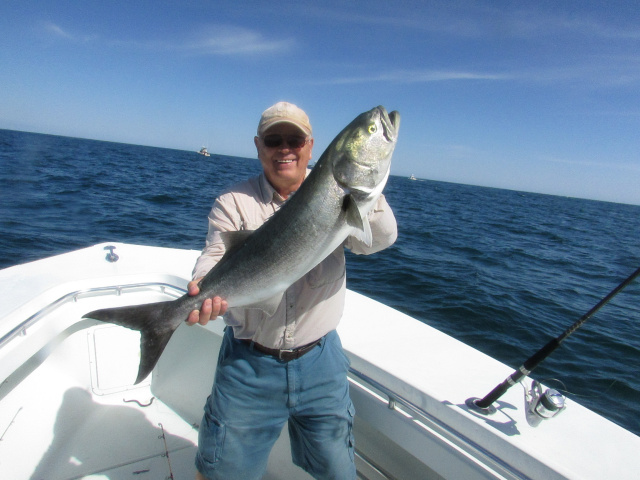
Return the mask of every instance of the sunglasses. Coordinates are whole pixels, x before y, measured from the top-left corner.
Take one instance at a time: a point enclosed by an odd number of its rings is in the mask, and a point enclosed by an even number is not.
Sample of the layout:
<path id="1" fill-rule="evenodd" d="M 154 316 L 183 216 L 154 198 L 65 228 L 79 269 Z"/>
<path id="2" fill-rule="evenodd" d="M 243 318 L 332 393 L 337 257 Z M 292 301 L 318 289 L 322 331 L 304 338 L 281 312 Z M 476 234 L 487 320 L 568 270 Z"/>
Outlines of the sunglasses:
<path id="1" fill-rule="evenodd" d="M 280 147 L 283 143 L 287 144 L 289 148 L 294 149 L 298 149 L 303 147 L 307 142 L 307 138 L 302 136 L 296 135 L 288 135 L 284 136 L 280 134 L 271 134 L 263 137 L 263 142 L 266 147 L 271 148 L 275 148 Z"/>

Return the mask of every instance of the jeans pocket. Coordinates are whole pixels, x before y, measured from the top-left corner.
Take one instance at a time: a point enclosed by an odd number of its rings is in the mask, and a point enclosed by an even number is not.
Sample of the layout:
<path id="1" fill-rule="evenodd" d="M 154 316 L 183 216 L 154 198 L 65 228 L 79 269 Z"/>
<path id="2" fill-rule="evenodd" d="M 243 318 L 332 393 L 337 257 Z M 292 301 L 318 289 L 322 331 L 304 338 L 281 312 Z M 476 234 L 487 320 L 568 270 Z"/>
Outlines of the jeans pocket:
<path id="1" fill-rule="evenodd" d="M 210 468 L 214 467 L 220 459 L 224 445 L 225 435 L 226 430 L 224 425 L 215 417 L 206 410 L 199 430 L 198 453 L 203 462 Z"/>
<path id="2" fill-rule="evenodd" d="M 355 439 L 353 426 L 355 414 L 355 407 L 351 401 L 348 408 L 349 422 L 348 443 L 349 454 L 352 461 L 354 460 Z"/>

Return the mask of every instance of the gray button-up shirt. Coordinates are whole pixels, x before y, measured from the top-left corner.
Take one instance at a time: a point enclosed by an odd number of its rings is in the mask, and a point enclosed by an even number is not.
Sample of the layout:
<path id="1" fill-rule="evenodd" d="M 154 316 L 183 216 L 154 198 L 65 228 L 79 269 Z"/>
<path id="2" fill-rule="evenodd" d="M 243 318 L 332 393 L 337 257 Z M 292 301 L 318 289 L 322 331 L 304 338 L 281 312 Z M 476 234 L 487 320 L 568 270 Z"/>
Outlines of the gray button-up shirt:
<path id="1" fill-rule="evenodd" d="M 259 309 L 235 308 L 231 305 L 225 317 L 226 324 L 233 327 L 235 338 L 252 340 L 266 347 L 277 349 L 296 348 L 313 342 L 337 327 L 343 312 L 346 285 L 344 247 L 357 254 L 370 254 L 390 246 L 397 239 L 397 227 L 395 217 L 382 194 L 369 216 L 373 239 L 372 245 L 368 246 L 351 236 L 345 242 L 317 266 L 287 289 L 275 314 L 271 317 Z M 202 278 L 224 256 L 225 248 L 220 233 L 225 231 L 256 230 L 286 202 L 261 174 L 237 185 L 217 198 L 209 215 L 209 228 L 206 240 L 206 245 L 193 270 L 193 279 Z"/>

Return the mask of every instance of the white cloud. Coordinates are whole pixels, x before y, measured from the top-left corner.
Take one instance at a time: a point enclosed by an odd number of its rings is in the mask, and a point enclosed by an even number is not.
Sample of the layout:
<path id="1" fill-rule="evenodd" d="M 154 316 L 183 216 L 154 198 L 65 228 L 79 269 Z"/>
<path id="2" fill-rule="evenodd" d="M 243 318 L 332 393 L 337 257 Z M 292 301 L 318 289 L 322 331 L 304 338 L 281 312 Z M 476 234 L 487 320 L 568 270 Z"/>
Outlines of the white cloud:
<path id="1" fill-rule="evenodd" d="M 55 36 L 69 41 L 78 42 L 88 42 L 97 40 L 98 36 L 93 34 L 89 35 L 84 35 L 69 31 L 64 29 L 60 26 L 51 22 L 44 23 L 44 30 Z"/>
<path id="2" fill-rule="evenodd" d="M 64 30 L 59 26 L 55 24 L 51 23 L 47 23 L 46 25 L 45 23 L 45 30 L 57 36 L 68 39 L 72 39 L 75 38 L 71 34 Z"/>
<path id="3" fill-rule="evenodd" d="M 313 80 L 310 84 L 331 85 L 342 85 L 376 83 L 416 84 L 421 83 L 474 81 L 493 82 L 512 82 L 544 84 L 569 84 L 591 89 L 595 88 L 626 87 L 640 83 L 640 59 L 628 57 L 624 58 L 591 57 L 591 63 L 575 63 L 571 65 L 557 66 L 545 66 L 541 65 L 519 70 L 511 70 L 507 68 L 501 72 L 491 71 L 476 71 L 463 68 L 457 69 L 398 69 L 380 72 L 380 68 L 376 66 L 375 73 L 356 74 L 321 80 Z M 359 70 L 366 68 L 360 65 Z"/>
<path id="4" fill-rule="evenodd" d="M 177 42 L 174 46 L 178 49 L 199 54 L 218 55 L 249 54 L 272 52 L 277 53 L 286 52 L 292 48 L 294 44 L 293 39 L 268 39 L 259 32 L 234 26 L 219 26 L 213 25 L 200 31 L 198 35 L 184 42 Z"/>
<path id="5" fill-rule="evenodd" d="M 374 75 L 367 75 L 337 78 L 322 83 L 339 85 L 342 84 L 352 84 L 378 82 L 401 83 L 421 83 L 451 81 L 478 80 L 483 81 L 500 81 L 513 79 L 513 77 L 509 75 L 497 73 L 488 73 L 468 71 L 444 70 L 396 70 Z"/>
<path id="6" fill-rule="evenodd" d="M 613 169 L 625 171 L 640 172 L 640 163 L 636 162 L 616 160 L 606 161 L 580 160 L 556 157 L 554 156 L 540 156 L 539 160 L 546 162 L 571 166 L 592 168 L 605 169 Z"/>
<path id="7" fill-rule="evenodd" d="M 509 7 L 466 0 L 448 3 L 446 7 L 434 2 L 419 2 L 410 9 L 402 9 L 390 4 L 375 5 L 368 9 L 362 10 L 357 4 L 352 8 L 329 9 L 313 5 L 305 9 L 307 15 L 327 21 L 367 25 L 374 25 L 405 30 L 409 29 L 460 38 L 501 37 L 517 39 L 526 38 L 538 38 L 552 36 L 577 36 L 591 38 L 640 40 L 640 29 L 631 16 L 624 16 L 616 22 L 599 15 L 601 10 L 606 10 L 606 6 L 588 8 L 583 11 L 559 8 L 555 5 L 550 8 L 542 7 L 534 3 L 529 4 L 522 2 Z"/>
<path id="8" fill-rule="evenodd" d="M 102 40 L 105 45 L 155 51 L 169 51 L 200 55 L 248 55 L 260 53 L 280 53 L 290 51 L 295 45 L 294 40 L 289 38 L 281 39 L 266 38 L 261 32 L 235 26 L 217 25 L 211 25 L 201 29 L 195 34 L 186 38 L 172 38 L 160 40 L 143 39 L 133 40 L 127 40 L 116 38 Z M 99 36 L 72 33 L 53 23 L 46 23 L 45 30 L 58 37 L 71 41 L 78 41 L 87 42 L 100 40 Z"/>

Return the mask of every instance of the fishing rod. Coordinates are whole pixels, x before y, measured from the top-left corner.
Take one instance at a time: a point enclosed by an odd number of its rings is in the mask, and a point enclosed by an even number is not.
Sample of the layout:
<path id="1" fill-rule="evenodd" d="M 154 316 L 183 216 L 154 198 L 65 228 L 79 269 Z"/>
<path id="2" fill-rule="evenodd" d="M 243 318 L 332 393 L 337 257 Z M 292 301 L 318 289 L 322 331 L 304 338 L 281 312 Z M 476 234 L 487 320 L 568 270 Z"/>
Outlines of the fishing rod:
<path id="1" fill-rule="evenodd" d="M 562 342 L 579 328 L 592 316 L 621 291 L 640 275 L 640 267 L 615 288 L 605 297 L 559 336 L 553 339 L 528 359 L 516 370 L 482 399 L 475 398 L 471 398 L 466 401 L 467 406 L 478 410 L 482 413 L 487 414 L 492 413 L 491 404 L 498 400 L 510 387 L 517 384 L 524 376 L 528 375 L 544 360 L 559 347 Z"/>

